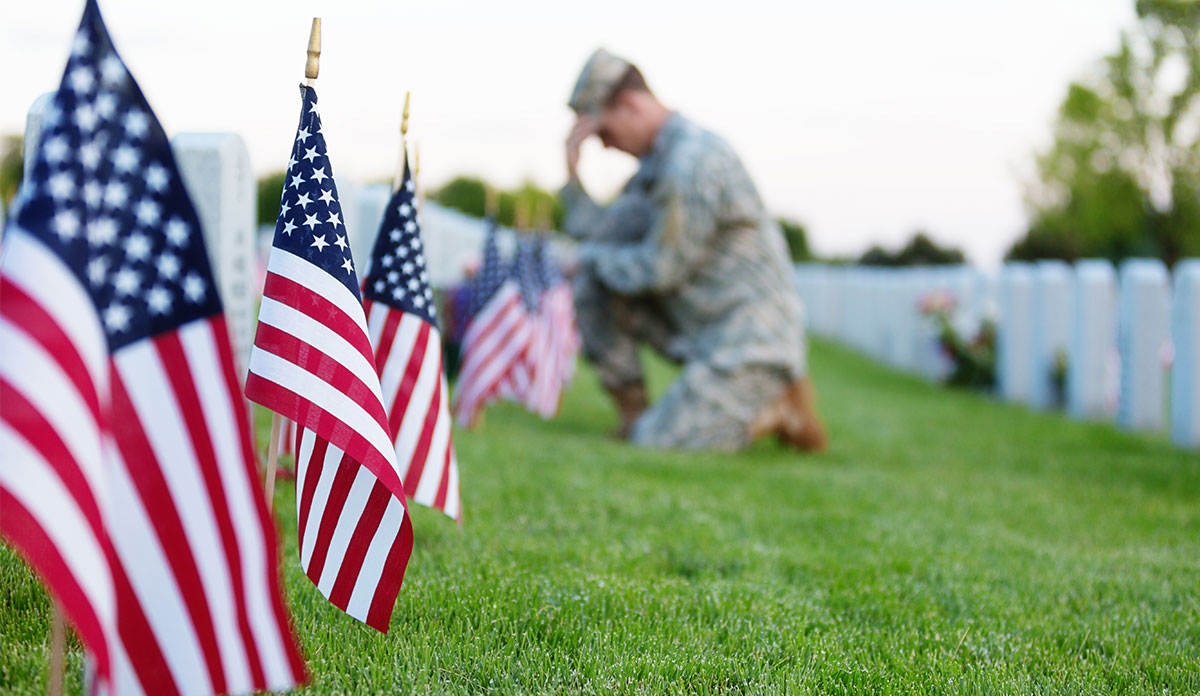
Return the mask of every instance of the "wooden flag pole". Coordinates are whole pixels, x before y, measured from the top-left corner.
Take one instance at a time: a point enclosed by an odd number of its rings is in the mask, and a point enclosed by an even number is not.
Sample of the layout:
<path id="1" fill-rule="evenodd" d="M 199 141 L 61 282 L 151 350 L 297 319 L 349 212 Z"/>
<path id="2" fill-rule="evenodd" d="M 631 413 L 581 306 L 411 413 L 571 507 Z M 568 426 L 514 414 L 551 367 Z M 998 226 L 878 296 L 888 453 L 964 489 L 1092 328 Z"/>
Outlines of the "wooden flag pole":
<path id="1" fill-rule="evenodd" d="M 536 212 L 534 216 L 534 228 L 537 233 L 541 233 L 548 232 L 551 220 L 551 207 L 543 197 L 536 202 Z"/>
<path id="2" fill-rule="evenodd" d="M 279 439 L 282 426 L 282 416 L 276 411 L 272 416 L 272 423 L 268 448 L 265 481 L 265 493 L 267 506 L 269 511 L 273 509 L 273 496 L 280 445 Z M 305 68 L 306 85 L 310 88 L 315 87 L 315 82 L 319 74 L 319 60 L 321 52 L 321 21 L 320 17 L 313 17 L 307 49 L 307 56 Z"/>
<path id="3" fill-rule="evenodd" d="M 280 434 L 282 423 L 282 416 L 277 412 L 273 413 L 268 449 L 267 466 L 265 484 L 265 492 L 268 511 L 273 510 L 273 496 L 280 445 Z"/>
<path id="4" fill-rule="evenodd" d="M 485 184 L 485 215 L 492 217 L 494 221 L 498 218 L 499 208 L 498 194 L 495 188 L 489 184 Z"/>
<path id="5" fill-rule="evenodd" d="M 47 696 L 61 696 L 63 692 L 65 657 L 66 628 L 63 614 L 57 603 L 52 601 L 53 609 L 51 636 L 51 651 L 47 684 Z"/>
<path id="6" fill-rule="evenodd" d="M 305 70 L 305 74 L 308 87 L 315 87 L 315 81 L 319 74 L 319 59 L 321 52 L 321 19 L 318 17 L 313 17 L 312 22 L 307 50 L 307 58 Z"/>
<path id="7" fill-rule="evenodd" d="M 517 234 L 518 238 L 524 237 L 528 232 L 531 217 L 530 204 L 519 196 L 515 203 L 513 227 Z"/>
<path id="8" fill-rule="evenodd" d="M 406 157 L 406 142 L 409 118 L 411 92 L 406 92 L 400 128 L 401 133 L 400 146 L 400 151 L 394 176 L 392 188 L 393 192 L 398 191 L 402 184 Z"/>

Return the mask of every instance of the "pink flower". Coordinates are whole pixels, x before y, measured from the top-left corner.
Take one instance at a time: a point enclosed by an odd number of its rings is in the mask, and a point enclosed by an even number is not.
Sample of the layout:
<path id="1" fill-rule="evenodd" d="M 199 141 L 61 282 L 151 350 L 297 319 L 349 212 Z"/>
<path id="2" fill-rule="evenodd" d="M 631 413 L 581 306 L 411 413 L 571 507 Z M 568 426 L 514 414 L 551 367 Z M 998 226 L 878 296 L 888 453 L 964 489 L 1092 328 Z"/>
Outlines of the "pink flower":
<path id="1" fill-rule="evenodd" d="M 922 296 L 918 301 L 918 308 L 921 313 L 925 315 L 946 314 L 953 312 L 956 306 L 956 300 L 952 293 L 943 289 L 936 289 Z"/>

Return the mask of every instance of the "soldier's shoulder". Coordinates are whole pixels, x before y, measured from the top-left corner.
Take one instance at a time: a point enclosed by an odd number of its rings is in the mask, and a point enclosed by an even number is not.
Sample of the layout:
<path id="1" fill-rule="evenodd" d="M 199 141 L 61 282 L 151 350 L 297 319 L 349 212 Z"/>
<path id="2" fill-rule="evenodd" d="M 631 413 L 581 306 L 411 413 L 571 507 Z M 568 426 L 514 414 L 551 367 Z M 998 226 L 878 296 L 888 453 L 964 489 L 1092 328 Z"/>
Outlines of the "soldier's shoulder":
<path id="1" fill-rule="evenodd" d="M 687 176 L 706 171 L 720 171 L 740 161 L 726 140 L 714 132 L 680 116 L 680 121 L 677 125 L 679 130 L 666 165 L 669 174 Z"/>

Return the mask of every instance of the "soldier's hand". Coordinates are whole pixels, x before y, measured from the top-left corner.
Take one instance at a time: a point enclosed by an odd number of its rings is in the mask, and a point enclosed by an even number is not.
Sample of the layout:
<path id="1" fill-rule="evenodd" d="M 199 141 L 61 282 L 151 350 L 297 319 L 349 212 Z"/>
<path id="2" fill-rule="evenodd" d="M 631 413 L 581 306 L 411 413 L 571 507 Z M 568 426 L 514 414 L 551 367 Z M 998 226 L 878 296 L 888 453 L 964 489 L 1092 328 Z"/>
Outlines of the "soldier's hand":
<path id="1" fill-rule="evenodd" d="M 595 118 L 585 115 L 580 115 L 577 119 L 569 133 L 566 142 L 566 154 L 567 170 L 569 178 L 573 179 L 577 178 L 577 171 L 580 155 L 580 149 L 583 142 L 589 137 L 596 134 L 599 128 L 599 124 Z"/>

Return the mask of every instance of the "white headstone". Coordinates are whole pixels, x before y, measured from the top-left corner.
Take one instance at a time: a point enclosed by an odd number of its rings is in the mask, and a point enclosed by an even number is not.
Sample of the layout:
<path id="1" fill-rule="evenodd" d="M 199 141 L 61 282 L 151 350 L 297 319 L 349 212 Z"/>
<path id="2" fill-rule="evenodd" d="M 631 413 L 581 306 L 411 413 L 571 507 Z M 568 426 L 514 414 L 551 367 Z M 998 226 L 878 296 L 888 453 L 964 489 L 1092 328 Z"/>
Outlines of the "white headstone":
<path id="1" fill-rule="evenodd" d="M 869 354 L 877 360 L 882 360 L 886 356 L 888 339 L 887 310 L 886 304 L 888 287 L 885 269 L 874 268 L 869 270 L 868 281 L 868 305 L 865 309 L 865 314 L 869 324 L 867 338 L 867 349 Z"/>
<path id="2" fill-rule="evenodd" d="M 392 192 L 389 184 L 378 183 L 363 186 L 357 189 L 354 202 L 355 213 L 347 227 L 354 262 L 360 281 L 368 274 L 369 261 L 384 213 L 385 209 L 391 197 Z"/>
<path id="3" fill-rule="evenodd" d="M 999 395 L 1007 401 L 1028 403 L 1032 371 L 1033 273 L 1030 264 L 1012 262 L 1004 267 L 1001 274 L 1000 303 L 1000 313 L 997 329 L 997 384 Z"/>
<path id="4" fill-rule="evenodd" d="M 26 125 L 23 143 L 23 157 L 25 164 L 22 184 L 17 193 L 18 197 L 22 194 L 24 183 L 28 181 L 32 174 L 32 168 L 31 164 L 34 160 L 45 120 L 52 103 L 54 92 L 41 94 L 33 103 L 27 113 Z M 0 241 L 2 241 L 5 227 L 5 211 L 0 208 Z M 14 198 L 11 204 L 16 204 L 18 199 Z"/>
<path id="5" fill-rule="evenodd" d="M 827 296 L 828 305 L 825 314 L 826 322 L 824 330 L 827 336 L 844 340 L 845 333 L 846 279 L 847 268 L 843 267 L 835 267 L 829 269 L 827 276 L 828 287 Z"/>
<path id="6" fill-rule="evenodd" d="M 1073 281 L 1071 267 L 1060 261 L 1040 261 L 1034 268 L 1033 332 L 1032 337 L 1033 347 L 1030 392 L 1030 403 L 1034 408 L 1045 409 L 1058 405 L 1065 395 L 1056 393 L 1054 379 L 1057 363 L 1060 355 L 1069 362 L 1070 333 L 1072 327 L 1073 305 Z"/>
<path id="7" fill-rule="evenodd" d="M 1200 449 L 1200 259 L 1188 259 L 1176 265 L 1174 272 L 1174 283 L 1172 335 L 1174 350 L 1171 391 L 1171 439 L 1181 446 Z"/>
<path id="8" fill-rule="evenodd" d="M 1078 419 L 1110 420 L 1115 412 L 1116 403 L 1112 396 L 1114 382 L 1116 378 L 1117 332 L 1117 288 L 1115 271 L 1110 261 L 1099 259 L 1080 260 L 1075 267 L 1075 309 L 1071 323 L 1072 336 L 1067 378 L 1067 404 L 1069 415 Z"/>
<path id="9" fill-rule="evenodd" d="M 1120 270 L 1120 298 L 1118 339 L 1121 356 L 1120 396 L 1118 410 L 1118 422 L 1122 427 L 1141 430 L 1161 430 L 1164 426 L 1164 370 L 1163 359 L 1169 337 L 1169 295 L 1167 270 L 1158 259 L 1131 259 L 1122 263 Z"/>
<path id="10" fill-rule="evenodd" d="M 919 304 L 922 300 L 928 301 L 938 297 L 944 299 L 948 291 L 944 269 L 919 267 L 908 271 L 915 279 L 917 294 L 908 309 L 917 320 L 916 324 L 914 352 L 915 358 L 915 370 L 924 377 L 932 380 L 941 378 L 946 370 L 938 336 L 937 323 L 928 317 L 921 315 Z"/>
<path id="11" fill-rule="evenodd" d="M 181 133 L 172 138 L 171 145 L 184 182 L 199 217 L 208 253 L 218 284 L 239 365 L 239 374 L 244 374 L 254 336 L 257 289 L 255 236 L 256 200 L 256 185 L 245 145 L 240 136 L 230 133 Z"/>
<path id="12" fill-rule="evenodd" d="M 25 168 L 23 178 L 27 181 L 31 175 L 32 171 L 30 164 L 34 161 L 45 121 L 51 108 L 55 92 L 49 92 L 41 95 L 35 100 L 28 111 L 23 143 Z"/>

